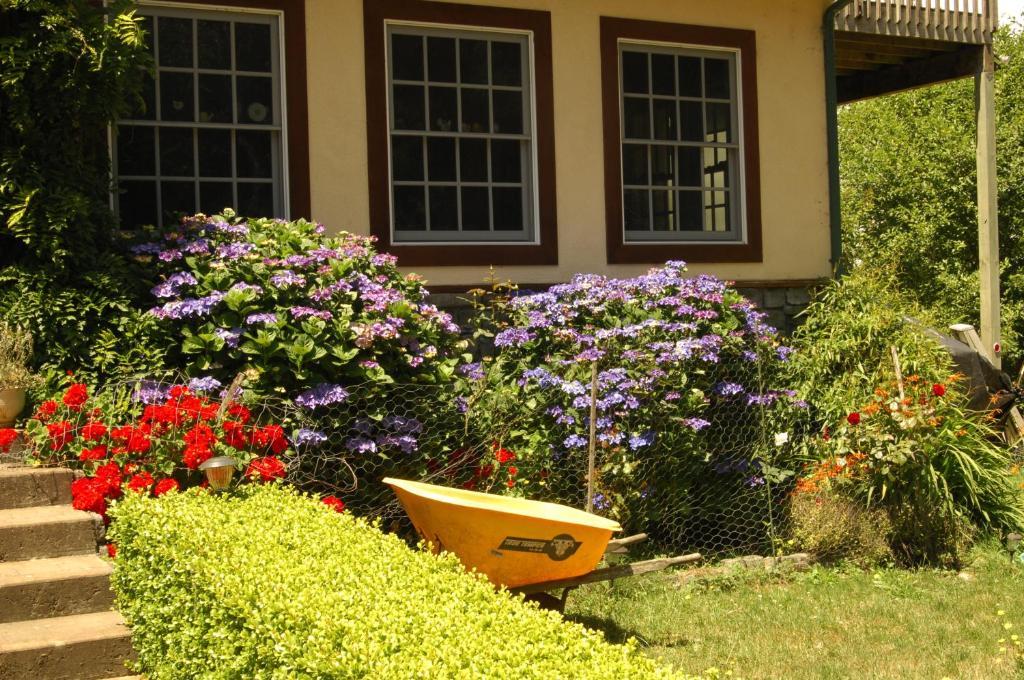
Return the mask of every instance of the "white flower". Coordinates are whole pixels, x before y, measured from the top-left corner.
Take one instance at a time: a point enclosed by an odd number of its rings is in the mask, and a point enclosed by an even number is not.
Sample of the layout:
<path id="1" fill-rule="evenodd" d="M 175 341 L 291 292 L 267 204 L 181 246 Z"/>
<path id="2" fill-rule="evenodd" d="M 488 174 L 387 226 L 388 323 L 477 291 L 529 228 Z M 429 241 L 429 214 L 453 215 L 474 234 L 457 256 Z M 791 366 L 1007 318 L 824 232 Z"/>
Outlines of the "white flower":
<path id="1" fill-rule="evenodd" d="M 774 440 L 775 446 L 779 447 L 785 445 L 789 440 L 789 432 L 781 432 L 774 435 Z"/>

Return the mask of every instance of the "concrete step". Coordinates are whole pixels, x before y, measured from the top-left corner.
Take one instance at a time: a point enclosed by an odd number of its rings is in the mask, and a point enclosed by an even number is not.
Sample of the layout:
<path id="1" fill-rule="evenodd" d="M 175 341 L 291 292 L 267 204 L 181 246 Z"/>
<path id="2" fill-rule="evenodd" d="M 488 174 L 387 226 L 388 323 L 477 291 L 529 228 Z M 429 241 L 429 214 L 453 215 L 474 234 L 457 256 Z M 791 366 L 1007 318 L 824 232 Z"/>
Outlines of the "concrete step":
<path id="1" fill-rule="evenodd" d="M 117 611 L 95 613 L 0 624 L 0 680 L 23 680 L 27 678 L 42 680 L 90 680 L 123 676 L 126 671 L 124 664 L 132 655 L 128 630 Z"/>
<path id="2" fill-rule="evenodd" d="M 113 595 L 109 585 L 109 576 L 112 571 L 112 565 L 95 554 L 78 555 L 0 563 L 0 623 L 64 616 L 109 610 L 113 603 Z"/>
<path id="3" fill-rule="evenodd" d="M 76 510 L 69 505 L 56 506 L 46 506 L 0 510 L 0 562 L 4 562 L 82 554 L 95 554 L 97 549 L 97 536 L 102 524 L 100 516 Z"/>
<path id="4" fill-rule="evenodd" d="M 71 503 L 71 483 L 74 479 L 74 474 L 70 469 L 59 468 L 15 467 L 6 465 L 0 468 L 0 510 L 26 507 L 52 505 L 65 505 Z"/>

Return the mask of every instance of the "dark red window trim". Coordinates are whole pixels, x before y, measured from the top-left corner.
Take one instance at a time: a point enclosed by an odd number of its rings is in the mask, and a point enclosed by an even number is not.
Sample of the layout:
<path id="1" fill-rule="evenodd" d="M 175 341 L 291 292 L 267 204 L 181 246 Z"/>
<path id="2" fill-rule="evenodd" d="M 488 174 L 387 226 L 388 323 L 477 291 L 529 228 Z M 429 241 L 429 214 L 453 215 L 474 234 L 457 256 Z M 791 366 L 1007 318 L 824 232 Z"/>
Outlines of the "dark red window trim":
<path id="1" fill-rule="evenodd" d="M 285 69 L 283 76 L 286 87 L 285 105 L 287 118 L 288 181 L 289 191 L 289 211 L 291 219 L 311 218 L 307 83 L 305 0 L 188 0 L 181 4 L 204 5 L 219 7 L 276 10 L 283 12 L 284 54 Z"/>
<path id="2" fill-rule="evenodd" d="M 366 82 L 368 163 L 371 233 L 377 237 L 380 249 L 398 256 L 402 265 L 423 266 L 488 265 L 554 265 L 558 262 L 555 175 L 551 29 L 550 12 L 413 0 L 363 0 Z M 413 245 L 394 244 L 391 240 L 390 189 L 390 162 L 388 151 L 387 75 L 385 71 L 385 20 L 399 20 L 441 24 L 524 30 L 533 33 L 533 58 L 536 118 L 535 125 L 535 153 L 537 157 L 538 225 L 539 244 L 508 243 L 479 245 L 475 244 Z"/>
<path id="3" fill-rule="evenodd" d="M 762 239 L 755 32 L 751 31 L 604 17 L 600 18 L 600 38 L 604 140 L 607 257 L 608 263 L 654 263 L 672 259 L 681 259 L 691 262 L 762 262 Z M 624 242 L 622 206 L 619 69 L 618 40 L 645 40 L 666 43 L 737 48 L 741 53 L 742 120 L 744 139 L 744 178 L 746 213 L 746 243 L 717 243 L 656 244 L 628 243 Z"/>

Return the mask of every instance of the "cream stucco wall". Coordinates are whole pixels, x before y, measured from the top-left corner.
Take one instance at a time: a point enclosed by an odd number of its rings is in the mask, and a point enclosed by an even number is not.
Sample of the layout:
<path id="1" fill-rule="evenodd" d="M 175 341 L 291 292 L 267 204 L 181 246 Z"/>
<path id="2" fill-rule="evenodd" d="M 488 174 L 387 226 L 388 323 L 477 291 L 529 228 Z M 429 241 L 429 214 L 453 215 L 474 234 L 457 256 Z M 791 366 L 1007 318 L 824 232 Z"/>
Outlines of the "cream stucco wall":
<path id="1" fill-rule="evenodd" d="M 489 4 L 551 11 L 552 30 L 559 265 L 500 267 L 499 277 L 530 283 L 559 282 L 580 271 L 630 275 L 647 270 L 647 265 L 610 265 L 606 264 L 599 33 L 600 15 L 756 30 L 760 129 L 763 263 L 695 264 L 690 269 L 739 280 L 810 279 L 829 276 L 828 201 L 821 17 L 824 4 L 819 0 L 472 0 L 473 4 Z M 310 167 L 313 217 L 335 230 L 369 233 L 362 0 L 306 0 Z M 486 274 L 486 267 L 416 267 L 435 286 L 479 283 Z"/>

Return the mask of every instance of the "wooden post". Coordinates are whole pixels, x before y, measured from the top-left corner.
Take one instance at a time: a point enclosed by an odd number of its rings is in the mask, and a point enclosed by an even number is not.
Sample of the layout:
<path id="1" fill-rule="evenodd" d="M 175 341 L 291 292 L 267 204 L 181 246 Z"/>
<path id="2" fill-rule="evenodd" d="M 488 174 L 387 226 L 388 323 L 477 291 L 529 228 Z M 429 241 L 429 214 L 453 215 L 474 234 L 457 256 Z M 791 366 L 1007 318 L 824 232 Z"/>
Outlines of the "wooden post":
<path id="1" fill-rule="evenodd" d="M 588 463 L 587 486 L 586 512 L 593 512 L 594 489 L 596 460 L 596 430 L 598 383 L 598 372 L 597 361 L 594 361 L 592 367 L 590 410 L 590 420 L 588 448 Z"/>
<path id="2" fill-rule="evenodd" d="M 976 152 L 979 250 L 980 310 L 980 333 L 985 354 L 996 367 L 1000 367 L 1000 300 L 997 180 L 995 111 L 994 100 L 994 60 L 991 43 L 981 48 L 975 78 L 976 126 L 977 134 Z"/>

